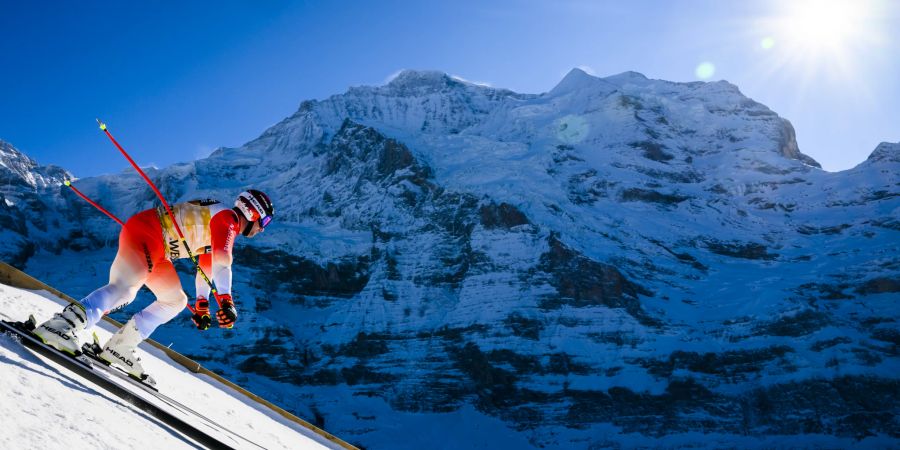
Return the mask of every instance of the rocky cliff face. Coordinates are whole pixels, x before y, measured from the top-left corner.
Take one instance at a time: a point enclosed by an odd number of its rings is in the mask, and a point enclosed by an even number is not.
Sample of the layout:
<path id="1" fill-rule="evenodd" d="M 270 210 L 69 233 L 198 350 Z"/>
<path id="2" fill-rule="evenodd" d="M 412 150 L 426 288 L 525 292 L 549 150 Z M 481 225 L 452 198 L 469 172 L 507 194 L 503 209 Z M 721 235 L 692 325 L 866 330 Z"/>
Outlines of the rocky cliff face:
<path id="1" fill-rule="evenodd" d="M 235 333 L 195 333 L 185 315 L 153 336 L 175 347 L 343 436 L 373 449 L 402 447 L 460 447 L 497 438 L 549 447 L 590 447 L 673 439 L 687 446 L 710 440 L 694 432 L 712 433 L 722 445 L 759 445 L 770 435 L 817 435 L 827 443 L 848 443 L 870 436 L 896 443 L 897 429 L 897 300 L 900 295 L 899 144 L 881 144 L 869 159 L 850 171 L 827 174 L 797 148 L 791 124 L 727 83 L 675 83 L 648 79 L 634 72 L 598 79 L 575 69 L 553 90 L 536 96 L 473 85 L 436 72 L 404 72 L 386 86 L 354 88 L 325 100 L 303 102 L 297 112 L 240 149 L 221 148 L 208 158 L 150 173 L 171 201 L 210 196 L 230 199 L 246 185 L 266 190 L 277 204 L 278 222 L 260 238 L 239 245 L 235 277 L 242 322 Z M 102 283 L 112 250 L 99 239 L 85 249 L 53 247 L 47 240 L 31 239 L 39 250 L 27 262 L 29 271 L 79 295 Z M 123 216 L 154 205 L 152 196 L 135 177 L 123 175 L 79 180 L 83 190 L 106 200 Z M 90 255 L 91 270 L 61 270 L 52 262 Z M 105 220 L 56 194 L 85 221 Z M 465 434 L 440 425 L 448 420 L 488 432 Z M 114 226 L 94 226 L 114 236 Z"/>
<path id="2" fill-rule="evenodd" d="M 4 244 L 0 249 L 0 258 L 14 265 L 23 265 L 36 251 L 35 243 L 50 229 L 59 226 L 45 212 L 52 207 L 64 180 L 71 175 L 61 168 L 54 166 L 41 166 L 7 142 L 0 140 L 0 221 L 3 225 L 2 236 Z"/>

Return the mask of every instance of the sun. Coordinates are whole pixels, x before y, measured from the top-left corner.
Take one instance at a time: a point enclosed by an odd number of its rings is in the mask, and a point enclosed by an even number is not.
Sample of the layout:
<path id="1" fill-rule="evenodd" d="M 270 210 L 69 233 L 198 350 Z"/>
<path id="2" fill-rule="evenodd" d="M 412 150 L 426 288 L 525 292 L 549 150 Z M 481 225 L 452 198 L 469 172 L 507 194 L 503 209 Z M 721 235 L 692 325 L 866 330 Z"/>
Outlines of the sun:
<path id="1" fill-rule="evenodd" d="M 760 41 L 760 48 L 771 55 L 769 71 L 800 75 L 806 79 L 817 77 L 828 77 L 834 81 L 845 82 L 852 80 L 860 68 L 866 64 L 869 53 L 884 42 L 883 16 L 887 3 L 883 0 L 773 0 L 771 4 L 771 14 L 762 20 L 758 29 L 764 34 Z"/>
<path id="2" fill-rule="evenodd" d="M 844 51 L 846 47 L 854 46 L 865 38 L 867 17 L 871 14 L 872 2 L 843 0 L 808 0 L 802 1 L 784 2 L 783 18 L 780 22 L 777 33 L 783 36 L 782 41 L 799 51 L 813 52 L 819 54 Z"/>

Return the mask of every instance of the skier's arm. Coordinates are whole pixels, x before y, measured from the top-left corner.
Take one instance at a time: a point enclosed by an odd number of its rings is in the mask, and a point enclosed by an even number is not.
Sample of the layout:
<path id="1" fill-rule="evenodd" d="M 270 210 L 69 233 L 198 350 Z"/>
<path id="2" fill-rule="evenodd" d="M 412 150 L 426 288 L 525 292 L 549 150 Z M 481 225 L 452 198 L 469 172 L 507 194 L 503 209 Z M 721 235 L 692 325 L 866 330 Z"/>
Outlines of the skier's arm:
<path id="1" fill-rule="evenodd" d="M 231 269 L 233 244 L 239 230 L 239 222 L 235 213 L 229 209 L 216 214 L 211 220 L 210 224 L 212 251 L 212 276 L 218 292 L 219 309 L 216 315 L 220 327 L 231 329 L 238 316 L 231 294 L 232 273 Z"/>
<path id="2" fill-rule="evenodd" d="M 211 277 L 215 284 L 217 290 L 220 295 L 231 295 L 232 273 L 231 266 L 233 261 L 232 252 L 234 240 L 238 232 L 239 223 L 233 211 L 227 210 L 218 213 L 211 219 L 210 224 L 212 250 L 211 259 Z"/>
<path id="3" fill-rule="evenodd" d="M 209 308 L 209 296 L 211 288 L 198 270 L 195 279 L 195 285 L 196 299 L 193 311 L 192 319 L 199 330 L 207 330 L 211 324 L 211 320 Z M 211 262 L 212 258 L 210 253 L 198 254 L 198 262 L 200 269 L 209 276 L 211 272 Z"/>
<path id="4" fill-rule="evenodd" d="M 208 299 L 211 289 L 209 285 L 198 271 L 195 278 L 195 286 L 196 298 L 204 298 Z M 198 256 L 198 262 L 201 270 L 209 276 L 211 276 L 211 267 L 212 257 L 211 253 L 206 253 Z"/>

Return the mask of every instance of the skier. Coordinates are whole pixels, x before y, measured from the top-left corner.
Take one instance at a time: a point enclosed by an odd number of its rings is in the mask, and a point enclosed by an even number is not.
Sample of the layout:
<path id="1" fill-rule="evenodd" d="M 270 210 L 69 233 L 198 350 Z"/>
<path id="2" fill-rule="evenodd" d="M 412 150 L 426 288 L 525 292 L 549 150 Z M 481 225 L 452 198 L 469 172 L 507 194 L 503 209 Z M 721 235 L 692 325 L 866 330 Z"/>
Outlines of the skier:
<path id="1" fill-rule="evenodd" d="M 120 233 L 118 251 L 110 270 L 109 283 L 94 291 L 77 303 L 70 304 L 52 318 L 36 327 L 33 332 L 47 344 L 70 354 L 80 352 L 81 347 L 77 333 L 93 326 L 109 311 L 132 302 L 142 285 L 146 285 L 156 297 L 156 301 L 137 313 L 102 346 L 100 358 L 122 367 L 132 375 L 142 379 L 148 378 L 136 353 L 138 344 L 149 337 L 156 328 L 172 319 L 185 307 L 187 300 L 172 260 L 189 257 L 173 227 L 172 220 L 163 207 L 141 211 L 127 220 Z M 237 233 L 251 238 L 262 231 L 273 219 L 274 209 L 269 197 L 261 191 L 251 189 L 240 193 L 232 209 L 214 200 L 196 200 L 174 205 L 172 210 L 188 244 L 199 253 L 210 253 L 199 261 L 216 285 L 220 307 L 216 315 L 220 327 L 231 328 L 238 316 L 231 293 L 232 275 L 232 249 Z M 210 291 L 207 284 L 205 290 L 199 288 L 192 321 L 201 329 L 206 329 L 210 324 L 208 295 Z"/>

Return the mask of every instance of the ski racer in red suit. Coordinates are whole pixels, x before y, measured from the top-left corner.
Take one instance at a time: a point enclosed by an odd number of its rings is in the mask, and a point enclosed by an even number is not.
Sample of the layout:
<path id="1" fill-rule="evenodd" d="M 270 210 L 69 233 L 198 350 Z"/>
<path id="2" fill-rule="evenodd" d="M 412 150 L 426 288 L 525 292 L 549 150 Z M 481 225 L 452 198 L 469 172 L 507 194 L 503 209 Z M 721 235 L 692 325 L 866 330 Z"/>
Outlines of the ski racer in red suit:
<path id="1" fill-rule="evenodd" d="M 136 314 L 102 346 L 101 358 L 122 367 L 138 378 L 148 378 L 136 354 L 137 345 L 149 337 L 156 328 L 172 319 L 185 307 L 187 300 L 172 260 L 188 257 L 170 217 L 163 207 L 140 212 L 128 219 L 120 233 L 118 251 L 110 270 L 109 283 L 94 291 L 78 303 L 70 304 L 52 318 L 36 327 L 34 333 L 46 343 L 62 351 L 75 354 L 82 350 L 77 333 L 96 324 L 108 312 L 133 301 L 141 286 L 146 285 L 157 298 L 154 302 Z M 257 190 L 248 190 L 239 195 L 232 209 L 214 200 L 197 200 L 173 205 L 172 212 L 193 252 L 202 254 L 200 260 L 203 269 L 215 283 L 221 304 L 216 316 L 220 327 L 231 328 L 238 316 L 231 293 L 232 277 L 232 248 L 238 233 L 251 238 L 261 232 L 272 220 L 274 209 L 267 195 Z M 198 328 L 205 329 L 209 326 L 209 285 L 198 281 L 197 297 L 193 319 Z"/>

